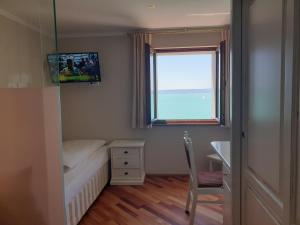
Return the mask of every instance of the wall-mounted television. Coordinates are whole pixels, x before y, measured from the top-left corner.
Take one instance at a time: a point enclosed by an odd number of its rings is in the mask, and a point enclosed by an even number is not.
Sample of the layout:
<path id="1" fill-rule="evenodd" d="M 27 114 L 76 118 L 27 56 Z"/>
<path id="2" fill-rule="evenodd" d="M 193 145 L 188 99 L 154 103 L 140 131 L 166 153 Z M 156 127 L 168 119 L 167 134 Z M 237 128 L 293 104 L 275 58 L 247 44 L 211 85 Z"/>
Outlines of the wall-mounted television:
<path id="1" fill-rule="evenodd" d="M 87 82 L 92 83 L 97 82 L 101 82 L 101 70 L 99 61 L 99 57 L 97 52 L 84 52 L 80 53 L 68 53 L 48 54 L 48 62 L 50 70 L 50 74 L 51 78 L 54 83 L 68 83 Z"/>

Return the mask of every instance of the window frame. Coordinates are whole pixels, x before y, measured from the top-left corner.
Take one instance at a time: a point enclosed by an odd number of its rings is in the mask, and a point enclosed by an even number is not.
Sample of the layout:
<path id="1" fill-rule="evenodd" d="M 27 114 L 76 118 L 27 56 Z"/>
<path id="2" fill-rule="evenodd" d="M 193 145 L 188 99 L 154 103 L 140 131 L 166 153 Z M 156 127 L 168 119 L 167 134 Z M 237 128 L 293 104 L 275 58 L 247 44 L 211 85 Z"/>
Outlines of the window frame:
<path id="1" fill-rule="evenodd" d="M 215 82 L 217 82 L 218 74 L 221 69 L 222 68 L 218 68 L 218 57 L 220 57 L 220 47 L 218 46 L 193 47 L 160 48 L 151 48 L 150 44 L 147 47 L 149 55 L 147 60 L 151 60 L 151 55 L 153 58 L 152 67 L 152 75 L 150 71 L 151 69 L 151 65 L 150 61 L 148 63 L 146 62 L 146 70 L 148 86 L 147 91 L 147 122 L 148 125 L 160 126 L 164 126 L 189 125 L 221 125 L 221 120 L 217 116 L 217 107 L 218 103 L 217 97 L 218 91 L 217 86 L 219 84 L 215 83 L 215 92 L 216 90 L 215 97 L 215 112 L 216 118 L 210 119 L 169 119 L 165 120 L 157 119 L 157 69 L 156 64 L 157 66 L 157 53 L 173 53 L 196 52 L 214 52 L 216 57 L 215 62 L 216 69 L 214 74 L 214 78 Z M 154 118 L 151 118 L 151 94 L 152 96 L 150 80 L 153 75 L 154 89 Z"/>

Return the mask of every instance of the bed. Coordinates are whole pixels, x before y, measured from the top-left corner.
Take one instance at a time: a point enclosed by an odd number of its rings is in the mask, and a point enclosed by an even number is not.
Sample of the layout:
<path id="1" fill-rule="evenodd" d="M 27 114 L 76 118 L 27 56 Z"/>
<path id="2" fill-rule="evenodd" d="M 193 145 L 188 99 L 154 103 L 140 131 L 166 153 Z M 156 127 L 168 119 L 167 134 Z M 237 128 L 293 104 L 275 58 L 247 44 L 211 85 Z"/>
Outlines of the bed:
<path id="1" fill-rule="evenodd" d="M 88 209 L 99 195 L 109 180 L 109 159 L 108 148 L 103 140 L 75 140 L 71 141 L 67 141 L 63 143 L 64 171 L 65 206 L 67 225 L 76 225 L 81 219 Z"/>

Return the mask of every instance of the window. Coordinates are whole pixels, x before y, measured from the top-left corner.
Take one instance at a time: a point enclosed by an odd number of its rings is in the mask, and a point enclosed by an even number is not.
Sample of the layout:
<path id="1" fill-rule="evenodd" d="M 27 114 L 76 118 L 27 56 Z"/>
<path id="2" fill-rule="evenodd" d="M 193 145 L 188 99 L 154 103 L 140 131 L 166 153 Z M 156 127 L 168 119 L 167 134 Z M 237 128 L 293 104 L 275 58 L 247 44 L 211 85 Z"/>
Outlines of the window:
<path id="1" fill-rule="evenodd" d="M 147 90 L 148 103 L 147 106 L 147 120 L 148 124 L 221 124 L 223 120 L 224 103 L 223 105 L 224 95 L 223 93 L 225 82 L 223 74 L 223 54 L 221 54 L 222 44 L 219 48 L 215 47 L 191 48 L 151 49 L 150 46 L 146 46 L 146 68 L 148 77 Z"/>

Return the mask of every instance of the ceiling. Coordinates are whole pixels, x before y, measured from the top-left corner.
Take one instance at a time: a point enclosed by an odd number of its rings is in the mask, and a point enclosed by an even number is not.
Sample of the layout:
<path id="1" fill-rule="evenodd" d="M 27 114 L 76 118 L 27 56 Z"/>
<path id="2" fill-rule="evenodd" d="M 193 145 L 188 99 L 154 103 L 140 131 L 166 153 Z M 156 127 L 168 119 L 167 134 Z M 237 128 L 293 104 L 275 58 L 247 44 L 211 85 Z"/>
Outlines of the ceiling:
<path id="1" fill-rule="evenodd" d="M 52 0 L 26 0 L 26 3 L 20 3 L 20 0 L 0 0 L 0 15 L 8 18 L 16 22 L 27 26 L 34 30 L 49 34 L 54 33 L 53 4 Z"/>
<path id="2" fill-rule="evenodd" d="M 130 31 L 140 29 L 178 28 L 187 27 L 219 26 L 229 24 L 230 18 L 230 0 L 56 0 L 57 12 L 57 20 L 60 35 L 74 36 L 100 34 L 110 34 Z"/>
<path id="3" fill-rule="evenodd" d="M 72 36 L 105 35 L 118 33 L 122 33 L 140 29 L 180 28 L 193 27 L 219 26 L 229 24 L 230 18 L 230 0 L 56 0 L 56 10 L 59 35 Z M 26 4 L 20 4 L 20 0 L 0 0 L 0 15 L 7 13 L 16 16 L 17 20 L 27 24 L 33 27 L 40 27 L 38 26 L 53 28 L 52 17 L 53 13 L 52 0 L 26 0 Z"/>

